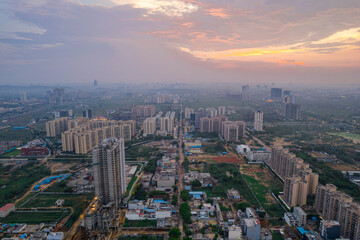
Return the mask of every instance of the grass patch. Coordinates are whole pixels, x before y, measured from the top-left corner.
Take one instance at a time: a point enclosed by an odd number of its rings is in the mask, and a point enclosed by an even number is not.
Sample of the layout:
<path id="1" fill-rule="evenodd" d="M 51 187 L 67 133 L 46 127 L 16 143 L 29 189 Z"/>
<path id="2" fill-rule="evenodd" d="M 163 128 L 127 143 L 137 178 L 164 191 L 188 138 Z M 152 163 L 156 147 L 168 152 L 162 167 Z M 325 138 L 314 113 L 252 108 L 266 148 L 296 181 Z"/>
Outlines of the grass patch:
<path id="1" fill-rule="evenodd" d="M 156 220 L 147 220 L 149 219 L 141 220 L 131 220 L 125 219 L 124 226 L 125 227 L 154 227 L 154 229 L 157 225 L 156 224 Z"/>
<path id="2" fill-rule="evenodd" d="M 41 211 L 33 212 L 13 212 L 8 215 L 8 216 L 1 220 L 2 223 L 18 223 L 35 224 L 46 223 L 55 222 L 59 222 L 64 218 L 69 215 L 69 210 L 61 211 L 56 211 L 53 209 L 49 209 L 49 211 L 53 211 L 55 212 L 45 212 Z"/>
<path id="3" fill-rule="evenodd" d="M 18 156 L 20 153 L 21 155 L 21 149 L 15 149 L 11 151 L 3 154 L 0 156 L 2 158 L 8 158 Z"/>

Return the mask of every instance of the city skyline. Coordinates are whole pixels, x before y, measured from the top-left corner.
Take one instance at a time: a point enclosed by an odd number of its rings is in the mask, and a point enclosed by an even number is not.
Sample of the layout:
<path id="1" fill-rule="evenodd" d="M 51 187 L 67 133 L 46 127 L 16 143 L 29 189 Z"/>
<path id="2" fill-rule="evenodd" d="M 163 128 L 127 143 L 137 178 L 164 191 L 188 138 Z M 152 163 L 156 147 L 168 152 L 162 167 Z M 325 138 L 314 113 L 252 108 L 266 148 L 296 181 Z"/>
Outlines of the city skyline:
<path id="1" fill-rule="evenodd" d="M 0 5 L 0 74 L 0 84 L 25 84 L 80 83 L 91 82 L 95 79 L 102 83 L 139 82 L 197 82 L 223 82 L 276 83 L 313 84 L 358 83 L 360 55 L 359 51 L 360 33 L 360 3 L 356 1 L 278 1 L 200 1 L 190 0 L 182 1 L 144 0 L 42 1 L 25 2 L 21 1 L 3 1 Z"/>

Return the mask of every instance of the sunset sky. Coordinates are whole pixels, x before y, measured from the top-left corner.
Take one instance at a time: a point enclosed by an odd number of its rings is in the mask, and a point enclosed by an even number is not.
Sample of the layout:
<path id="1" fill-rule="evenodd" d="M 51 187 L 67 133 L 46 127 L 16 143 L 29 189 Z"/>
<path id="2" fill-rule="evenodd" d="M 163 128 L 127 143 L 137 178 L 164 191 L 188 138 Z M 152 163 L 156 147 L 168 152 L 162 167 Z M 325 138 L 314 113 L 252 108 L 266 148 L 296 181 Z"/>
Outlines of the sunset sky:
<path id="1" fill-rule="evenodd" d="M 0 5 L 0 84 L 26 84 L 30 83 L 51 84 L 60 83 L 64 84 L 92 82 L 96 78 L 100 82 L 242 82 L 252 84 L 269 82 L 284 83 L 360 83 L 360 0 L 209 0 L 54 0 L 1 0 Z"/>

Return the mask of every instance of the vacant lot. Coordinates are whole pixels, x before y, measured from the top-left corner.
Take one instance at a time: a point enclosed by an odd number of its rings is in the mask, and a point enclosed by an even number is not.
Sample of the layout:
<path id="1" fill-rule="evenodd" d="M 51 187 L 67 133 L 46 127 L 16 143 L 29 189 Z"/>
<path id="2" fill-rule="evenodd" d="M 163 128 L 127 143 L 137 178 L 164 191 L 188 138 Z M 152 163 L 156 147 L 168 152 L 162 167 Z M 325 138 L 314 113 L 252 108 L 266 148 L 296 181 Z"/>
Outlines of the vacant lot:
<path id="1" fill-rule="evenodd" d="M 248 183 L 258 199 L 268 214 L 272 217 L 279 217 L 283 216 L 284 211 L 277 201 L 276 201 L 272 195 L 272 191 L 276 195 L 283 190 L 283 186 L 281 182 L 272 175 L 266 168 L 256 164 L 257 165 L 245 165 L 241 167 L 242 174 Z"/>
<path id="2" fill-rule="evenodd" d="M 27 163 L 29 164 L 19 166 L 16 170 L 12 171 L 0 172 L 1 177 L 0 178 L 0 206 L 10 202 L 15 202 L 15 200 L 24 194 L 32 185 L 34 183 L 38 181 L 44 177 L 50 175 L 50 171 L 44 164 L 34 163 Z"/>
<path id="3" fill-rule="evenodd" d="M 360 170 L 357 166 L 344 163 L 342 164 L 331 163 L 327 163 L 326 165 L 336 170 L 343 171 L 358 171 Z"/>
<path id="4" fill-rule="evenodd" d="M 212 157 L 215 163 L 233 163 L 240 164 L 245 162 L 241 159 L 240 158 L 231 156 L 232 157 L 226 156 L 216 156 Z"/>

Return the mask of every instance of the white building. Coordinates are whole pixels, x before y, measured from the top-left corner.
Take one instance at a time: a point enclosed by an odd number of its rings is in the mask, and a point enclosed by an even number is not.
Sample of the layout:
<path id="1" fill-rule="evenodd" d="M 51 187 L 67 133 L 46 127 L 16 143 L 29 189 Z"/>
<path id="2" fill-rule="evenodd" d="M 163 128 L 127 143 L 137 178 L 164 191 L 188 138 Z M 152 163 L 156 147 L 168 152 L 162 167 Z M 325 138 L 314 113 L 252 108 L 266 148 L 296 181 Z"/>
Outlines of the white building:
<path id="1" fill-rule="evenodd" d="M 298 225 L 299 222 L 298 221 L 293 213 L 289 212 L 288 212 L 284 214 L 284 219 L 286 223 L 290 226 L 294 226 Z"/>
<path id="2" fill-rule="evenodd" d="M 261 225 L 259 220 L 254 218 L 246 218 L 248 219 L 244 219 L 244 233 L 245 233 L 248 240 L 258 240 L 260 239 L 261 231 Z"/>
<path id="3" fill-rule="evenodd" d="M 228 228 L 228 239 L 231 240 L 236 240 L 241 239 L 242 233 L 242 231 L 240 227 L 236 226 L 232 226 Z"/>
<path id="4" fill-rule="evenodd" d="M 300 207 L 294 207 L 293 212 L 293 213 L 295 217 L 298 221 L 298 224 L 302 226 L 305 226 L 306 224 L 307 215 L 304 210 Z"/>
<path id="5" fill-rule="evenodd" d="M 185 119 L 190 119 L 191 118 L 191 114 L 195 112 L 193 108 L 185 108 Z"/>
<path id="6" fill-rule="evenodd" d="M 145 136 L 150 135 L 154 135 L 156 131 L 156 118 L 152 117 L 150 117 L 145 119 L 143 127 L 144 129 L 143 135 Z"/>
<path id="7" fill-rule="evenodd" d="M 206 108 L 205 112 L 206 110 L 206 115 L 209 117 L 216 117 L 218 114 L 218 112 L 216 108 L 210 107 L 212 108 Z"/>
<path id="8" fill-rule="evenodd" d="M 237 145 L 236 150 L 238 153 L 242 155 L 242 154 L 246 154 L 250 152 L 251 150 L 249 146 L 245 145 Z"/>
<path id="9" fill-rule="evenodd" d="M 218 114 L 221 115 L 226 115 L 226 107 L 224 106 L 219 106 L 218 109 Z"/>
<path id="10" fill-rule="evenodd" d="M 257 131 L 263 131 L 263 112 L 261 111 L 255 111 L 254 120 L 254 130 Z"/>

